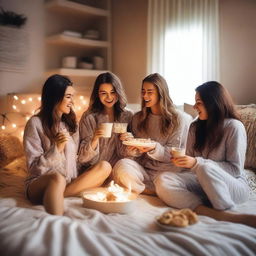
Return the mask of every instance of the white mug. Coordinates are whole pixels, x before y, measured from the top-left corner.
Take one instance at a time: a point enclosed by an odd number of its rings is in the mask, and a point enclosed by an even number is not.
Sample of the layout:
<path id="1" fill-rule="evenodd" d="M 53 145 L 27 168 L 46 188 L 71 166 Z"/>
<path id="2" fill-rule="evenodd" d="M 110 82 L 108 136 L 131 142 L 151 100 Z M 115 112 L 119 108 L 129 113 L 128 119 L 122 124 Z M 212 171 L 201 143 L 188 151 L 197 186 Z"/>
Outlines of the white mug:
<path id="1" fill-rule="evenodd" d="M 62 60 L 62 67 L 65 68 L 76 68 L 77 66 L 77 57 L 73 56 L 66 56 L 68 57 L 63 57 Z"/>
<path id="2" fill-rule="evenodd" d="M 123 133 L 127 132 L 127 129 L 128 123 L 114 123 L 113 126 L 113 132 L 116 133 Z"/>
<path id="3" fill-rule="evenodd" d="M 112 133 L 112 129 L 113 123 L 101 123 L 100 125 L 99 123 L 99 128 L 102 129 L 103 133 L 102 137 L 109 138 L 111 137 Z"/>
<path id="4" fill-rule="evenodd" d="M 172 156 L 175 158 L 181 157 L 185 155 L 185 148 L 176 147 L 172 147 L 171 150 Z"/>

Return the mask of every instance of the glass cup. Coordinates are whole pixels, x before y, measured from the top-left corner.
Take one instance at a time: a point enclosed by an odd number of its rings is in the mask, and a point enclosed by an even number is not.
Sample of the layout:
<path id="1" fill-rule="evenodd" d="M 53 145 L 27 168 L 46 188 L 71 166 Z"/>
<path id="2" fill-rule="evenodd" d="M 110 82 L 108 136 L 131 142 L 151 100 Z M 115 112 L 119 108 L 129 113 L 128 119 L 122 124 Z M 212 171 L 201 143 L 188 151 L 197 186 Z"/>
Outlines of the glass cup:
<path id="1" fill-rule="evenodd" d="M 177 147 L 172 147 L 171 149 L 171 153 L 173 158 L 177 158 L 180 157 L 185 156 L 185 148 Z"/>
<path id="2" fill-rule="evenodd" d="M 113 132 L 116 133 L 126 133 L 127 131 L 127 129 L 128 123 L 114 123 L 113 126 Z"/>
<path id="3" fill-rule="evenodd" d="M 109 138 L 111 137 L 112 133 L 112 131 L 113 123 L 101 123 L 100 125 L 99 123 L 99 127 L 103 132 L 103 133 L 102 137 Z"/>

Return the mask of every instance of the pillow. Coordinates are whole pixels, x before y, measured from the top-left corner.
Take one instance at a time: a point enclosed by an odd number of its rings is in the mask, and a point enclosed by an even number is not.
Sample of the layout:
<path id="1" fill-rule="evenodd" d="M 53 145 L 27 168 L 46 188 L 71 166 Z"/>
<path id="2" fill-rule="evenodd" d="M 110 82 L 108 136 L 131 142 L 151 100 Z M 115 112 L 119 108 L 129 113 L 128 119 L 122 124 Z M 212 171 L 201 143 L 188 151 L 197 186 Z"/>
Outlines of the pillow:
<path id="1" fill-rule="evenodd" d="M 0 134 L 0 167 L 3 167 L 8 164 L 15 159 L 24 155 L 23 147 L 20 141 L 17 137 L 14 136 L 1 133 Z"/>
<path id="2" fill-rule="evenodd" d="M 31 205 L 29 201 L 25 198 L 25 186 L 24 182 L 27 175 L 26 159 L 25 156 L 24 156 L 16 158 L 4 167 L 0 168 L 0 198 L 7 198 L 7 199 L 6 203 L 9 208 L 10 204 L 13 206 L 26 207 L 27 205 Z M 16 199 L 10 201 L 9 198 Z M 2 200 L 0 205 L 4 205 Z"/>
<path id="3" fill-rule="evenodd" d="M 240 105 L 236 106 L 241 119 L 245 127 L 247 134 L 247 148 L 246 155 L 245 168 L 254 169 L 256 170 L 256 104 L 253 104 L 249 105 Z"/>
<path id="4" fill-rule="evenodd" d="M 191 115 L 194 120 L 198 115 L 197 111 L 193 108 L 193 105 L 185 103 L 184 104 L 184 112 L 185 112 L 190 115 Z"/>

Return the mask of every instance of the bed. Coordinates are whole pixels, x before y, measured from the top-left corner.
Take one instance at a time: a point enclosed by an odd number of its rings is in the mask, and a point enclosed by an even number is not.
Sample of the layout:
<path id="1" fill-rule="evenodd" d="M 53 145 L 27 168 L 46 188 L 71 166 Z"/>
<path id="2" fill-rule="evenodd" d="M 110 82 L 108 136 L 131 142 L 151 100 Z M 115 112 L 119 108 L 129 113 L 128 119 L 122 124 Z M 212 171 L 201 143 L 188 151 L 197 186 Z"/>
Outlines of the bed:
<path id="1" fill-rule="evenodd" d="M 208 217 L 199 216 L 199 222 L 185 228 L 163 228 L 157 225 L 156 218 L 169 208 L 155 196 L 140 195 L 136 201 L 135 210 L 127 214 L 120 214 L 116 213 L 106 214 L 96 210 L 83 207 L 81 197 L 66 198 L 64 216 L 60 217 L 47 214 L 42 206 L 33 206 L 25 199 L 23 182 L 26 175 L 25 159 L 20 142 L 15 136 L 0 134 L 0 252 L 0 256 L 15 255 L 51 256 L 72 255 L 100 255 L 104 256 L 139 255 L 216 255 L 255 255 L 256 247 L 256 229 L 240 224 L 218 221 Z M 235 209 L 239 212 L 256 214 L 256 185 L 255 172 L 250 169 L 246 171 L 251 189 L 250 200 Z M 255 163 L 255 156 L 247 162 L 247 167 Z M 254 132 L 252 141 L 255 137 L 255 127 L 249 126 Z M 255 155 L 255 151 L 250 152 Z"/>

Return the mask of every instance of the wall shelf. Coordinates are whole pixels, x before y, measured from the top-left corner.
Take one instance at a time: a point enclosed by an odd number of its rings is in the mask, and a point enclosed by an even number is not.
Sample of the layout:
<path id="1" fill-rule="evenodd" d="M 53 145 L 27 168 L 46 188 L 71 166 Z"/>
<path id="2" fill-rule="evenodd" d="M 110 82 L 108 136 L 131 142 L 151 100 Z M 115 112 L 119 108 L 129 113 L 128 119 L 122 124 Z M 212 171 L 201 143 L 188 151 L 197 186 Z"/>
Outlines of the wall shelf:
<path id="1" fill-rule="evenodd" d="M 49 10 L 56 11 L 72 12 L 81 13 L 87 15 L 100 16 L 104 16 L 106 17 L 110 15 L 109 11 L 99 8 L 97 8 L 89 6 L 74 2 L 66 0 L 52 0 L 46 3 L 46 8 Z"/>
<path id="2" fill-rule="evenodd" d="M 60 68 L 58 69 L 54 69 L 46 71 L 47 76 L 53 75 L 54 74 L 58 74 L 66 76 L 70 76 L 83 77 L 81 76 L 88 77 L 93 77 L 97 76 L 102 73 L 104 72 L 108 72 L 105 70 L 94 70 L 78 69 L 74 69 Z"/>
<path id="3" fill-rule="evenodd" d="M 111 0 L 105 0 L 90 2 L 95 6 L 91 6 L 74 1 L 64 0 L 49 0 L 45 2 L 46 16 L 46 36 L 45 40 L 46 44 L 46 55 L 45 59 L 46 74 L 50 75 L 55 73 L 72 77 L 77 77 L 85 79 L 95 77 L 106 70 L 111 70 L 111 10 Z M 96 63 L 93 63 L 93 70 L 79 69 L 74 69 L 62 68 L 62 59 L 67 56 L 76 56 L 78 61 L 77 65 L 78 67 L 82 59 L 87 57 L 92 59 L 92 63 L 94 61 L 94 57 L 98 56 L 104 58 L 103 70 L 96 69 Z M 64 33 L 66 31 L 71 31 L 80 33 L 82 35 L 91 30 L 98 31 L 100 40 L 96 40 L 80 37 L 71 36 Z"/>
<path id="4" fill-rule="evenodd" d="M 50 36 L 46 38 L 46 42 L 51 44 L 64 45 L 83 46 L 91 47 L 106 48 L 110 46 L 110 43 L 106 41 L 93 40 L 84 38 L 78 38 L 60 34 L 56 35 Z"/>

